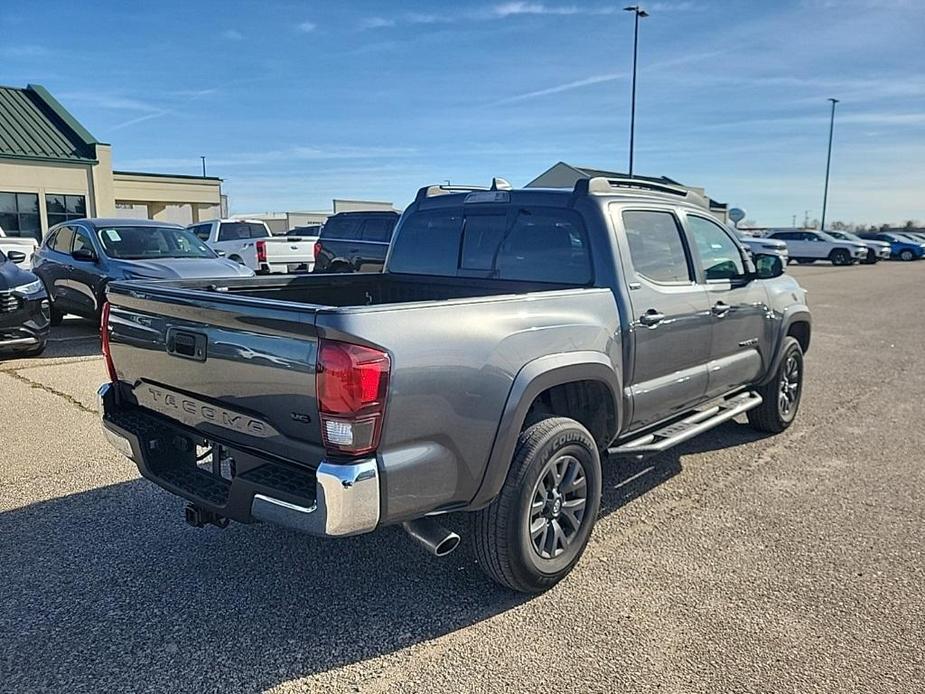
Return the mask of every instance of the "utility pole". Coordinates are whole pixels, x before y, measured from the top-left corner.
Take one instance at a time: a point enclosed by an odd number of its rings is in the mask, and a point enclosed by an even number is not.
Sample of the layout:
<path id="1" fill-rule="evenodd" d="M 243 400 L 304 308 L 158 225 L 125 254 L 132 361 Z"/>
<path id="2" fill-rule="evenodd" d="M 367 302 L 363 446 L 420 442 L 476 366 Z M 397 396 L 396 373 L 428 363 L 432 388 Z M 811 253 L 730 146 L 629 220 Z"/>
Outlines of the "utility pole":
<path id="1" fill-rule="evenodd" d="M 792 216 L 792 228 L 796 228 L 796 214 L 795 214 L 793 215 Z"/>
<path id="2" fill-rule="evenodd" d="M 202 177 L 205 178 L 207 174 L 206 173 L 206 158 L 204 155 L 199 158 L 201 158 L 202 166 Z"/>
<path id="3" fill-rule="evenodd" d="M 634 45 L 631 96 L 631 116 L 629 150 L 629 164 L 628 173 L 629 177 L 633 177 L 634 167 L 634 138 L 635 124 L 636 90 L 639 28 L 639 20 L 648 16 L 648 13 L 638 5 L 625 7 L 624 11 L 633 12 L 635 25 L 634 30 Z"/>
<path id="4" fill-rule="evenodd" d="M 824 193 L 820 229 L 820 231 L 825 231 L 825 223 L 827 203 L 827 199 L 829 180 L 833 138 L 835 107 L 839 100 L 834 98 L 829 98 L 831 105 L 830 127 L 829 131 L 827 160 L 825 178 Z"/>

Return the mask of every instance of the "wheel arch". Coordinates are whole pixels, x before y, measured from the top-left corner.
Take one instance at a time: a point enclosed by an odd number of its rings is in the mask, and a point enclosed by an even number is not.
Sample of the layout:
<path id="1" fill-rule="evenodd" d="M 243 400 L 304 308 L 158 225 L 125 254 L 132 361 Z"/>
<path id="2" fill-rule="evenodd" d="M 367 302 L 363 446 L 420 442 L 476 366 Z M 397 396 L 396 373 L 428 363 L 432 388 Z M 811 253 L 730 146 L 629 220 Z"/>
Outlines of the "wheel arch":
<path id="1" fill-rule="evenodd" d="M 781 362 L 784 342 L 786 337 L 794 337 L 799 342 L 804 355 L 808 350 L 811 342 L 812 326 L 811 317 L 808 307 L 800 306 L 791 309 L 787 312 L 783 319 L 775 346 L 774 356 L 764 378 L 758 385 L 763 385 L 773 379 Z"/>
<path id="2" fill-rule="evenodd" d="M 531 412 L 556 416 L 568 416 L 584 424 L 604 448 L 617 434 L 622 415 L 621 380 L 608 357 L 604 353 L 588 351 L 556 354 L 541 357 L 526 364 L 515 377 L 506 402 L 480 486 L 469 507 L 473 509 L 485 506 L 498 494 L 507 476 L 519 435 Z M 592 406 L 594 401 L 587 399 L 595 393 L 604 399 L 602 405 L 606 414 L 602 417 Z M 579 404 L 576 410 L 570 411 L 569 402 Z M 542 408 L 537 410 L 536 404 L 541 402 Z"/>

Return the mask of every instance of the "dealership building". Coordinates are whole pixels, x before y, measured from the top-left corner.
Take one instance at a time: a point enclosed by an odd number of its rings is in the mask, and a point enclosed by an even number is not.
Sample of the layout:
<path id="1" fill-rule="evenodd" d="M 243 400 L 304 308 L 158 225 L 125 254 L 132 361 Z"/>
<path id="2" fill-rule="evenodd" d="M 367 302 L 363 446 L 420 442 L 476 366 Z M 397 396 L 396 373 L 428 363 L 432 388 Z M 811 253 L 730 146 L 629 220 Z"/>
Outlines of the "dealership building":
<path id="1" fill-rule="evenodd" d="M 78 217 L 119 217 L 155 219 L 186 224 L 223 215 L 224 202 L 219 178 L 120 171 L 112 170 L 112 146 L 98 140 L 40 85 L 29 85 L 25 88 L 0 87 L 0 226 L 8 236 L 32 236 L 40 240 L 52 225 Z"/>

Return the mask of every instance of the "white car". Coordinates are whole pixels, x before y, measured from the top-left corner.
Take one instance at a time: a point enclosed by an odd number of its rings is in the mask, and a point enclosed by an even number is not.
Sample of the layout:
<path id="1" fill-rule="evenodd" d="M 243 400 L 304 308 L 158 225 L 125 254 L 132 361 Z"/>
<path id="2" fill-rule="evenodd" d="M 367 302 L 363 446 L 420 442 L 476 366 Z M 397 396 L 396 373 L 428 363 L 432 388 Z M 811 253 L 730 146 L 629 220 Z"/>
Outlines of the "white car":
<path id="1" fill-rule="evenodd" d="M 789 261 L 789 250 L 787 245 L 784 241 L 763 237 L 758 237 L 749 235 L 737 230 L 734 231 L 744 247 L 752 253 L 756 253 L 775 254 L 781 257 L 782 261 L 786 265 Z"/>
<path id="2" fill-rule="evenodd" d="M 38 241 L 32 237 L 7 237 L 1 227 L 0 229 L 0 250 L 5 254 L 11 251 L 17 251 L 25 254 L 26 259 L 21 265 L 26 268 L 31 268 L 33 255 L 38 246 Z"/>
<path id="3" fill-rule="evenodd" d="M 837 239 L 825 232 L 812 230 L 788 230 L 786 231 L 774 231 L 768 234 L 768 238 L 781 240 L 787 243 L 791 260 L 801 263 L 812 263 L 818 260 L 828 260 L 834 265 L 850 265 L 866 259 L 869 251 L 867 246 L 862 242 L 846 241 Z"/>
<path id="4" fill-rule="evenodd" d="M 862 261 L 866 264 L 872 264 L 884 259 L 889 259 L 891 255 L 891 247 L 889 243 L 880 241 L 863 239 L 850 232 L 832 230 L 827 233 L 837 239 L 845 241 L 851 241 L 864 244 L 869 250 L 867 258 Z"/>
<path id="5" fill-rule="evenodd" d="M 300 272 L 311 272 L 314 265 L 314 246 L 318 236 L 272 236 L 264 221 L 249 219 L 216 219 L 186 226 L 197 237 L 222 256 L 247 266 L 259 274 Z"/>

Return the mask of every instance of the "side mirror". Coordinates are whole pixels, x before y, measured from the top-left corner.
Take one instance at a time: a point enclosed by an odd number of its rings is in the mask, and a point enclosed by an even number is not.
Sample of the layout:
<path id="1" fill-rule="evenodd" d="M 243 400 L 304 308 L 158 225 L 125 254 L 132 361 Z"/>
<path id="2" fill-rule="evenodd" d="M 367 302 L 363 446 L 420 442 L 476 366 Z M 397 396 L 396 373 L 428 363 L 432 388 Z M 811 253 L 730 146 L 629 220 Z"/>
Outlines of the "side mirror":
<path id="1" fill-rule="evenodd" d="M 755 277 L 759 279 L 772 279 L 781 276 L 784 272 L 784 267 L 782 259 L 779 255 L 771 254 L 758 253 L 753 255 L 753 260 L 756 270 Z"/>
<path id="2" fill-rule="evenodd" d="M 81 248 L 73 251 L 72 256 L 75 260 L 87 262 L 96 262 L 98 258 L 96 253 L 92 249 L 86 248 Z"/>
<path id="3" fill-rule="evenodd" d="M 25 262 L 26 258 L 27 257 L 25 253 L 18 251 L 12 250 L 8 252 L 7 251 L 6 255 L 9 261 L 17 264 Z"/>

